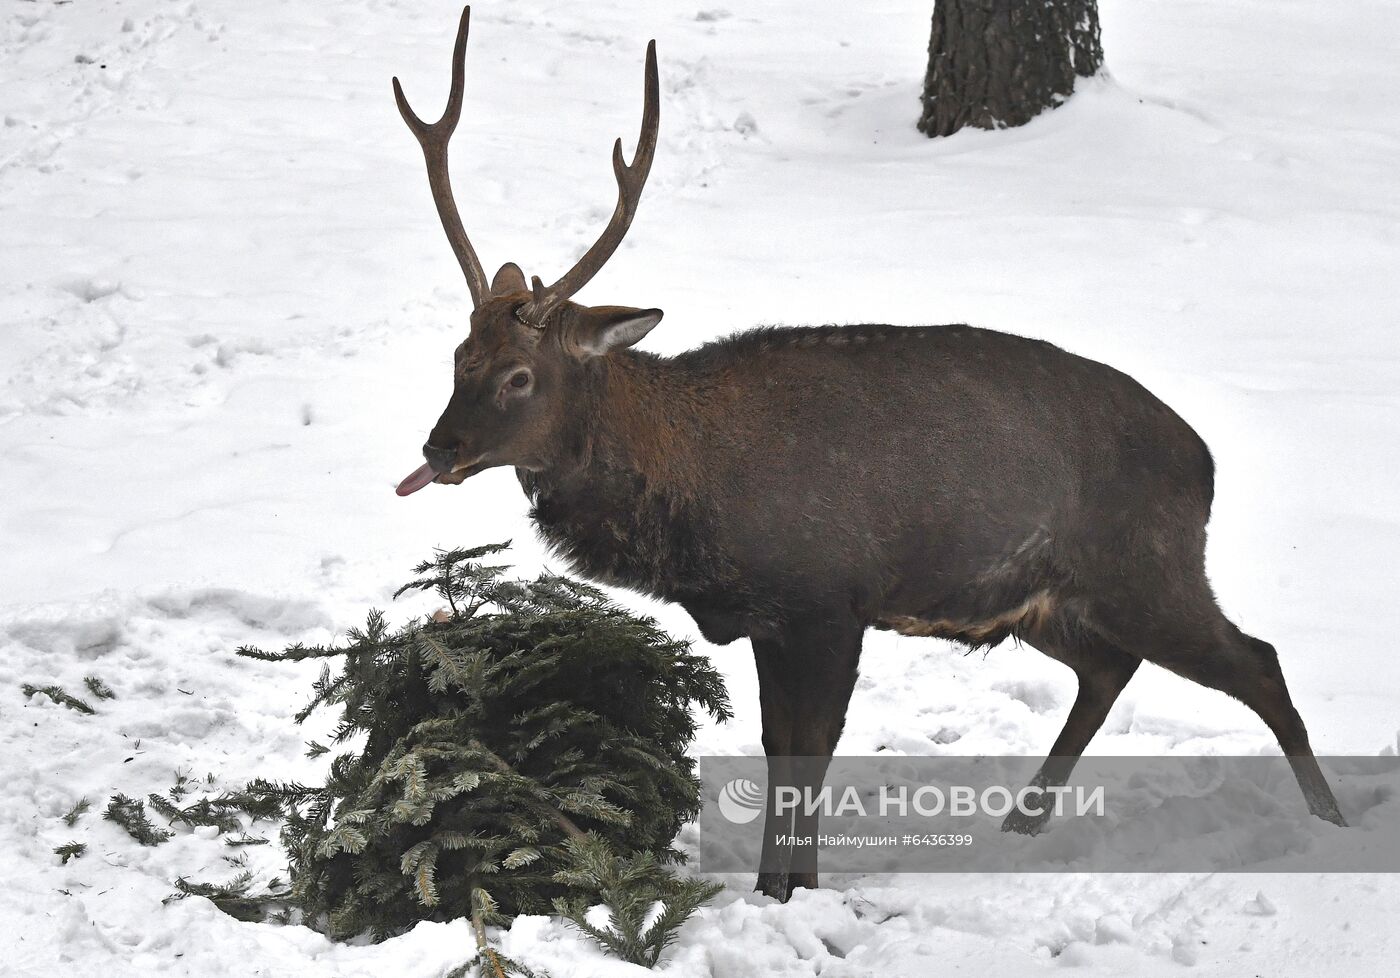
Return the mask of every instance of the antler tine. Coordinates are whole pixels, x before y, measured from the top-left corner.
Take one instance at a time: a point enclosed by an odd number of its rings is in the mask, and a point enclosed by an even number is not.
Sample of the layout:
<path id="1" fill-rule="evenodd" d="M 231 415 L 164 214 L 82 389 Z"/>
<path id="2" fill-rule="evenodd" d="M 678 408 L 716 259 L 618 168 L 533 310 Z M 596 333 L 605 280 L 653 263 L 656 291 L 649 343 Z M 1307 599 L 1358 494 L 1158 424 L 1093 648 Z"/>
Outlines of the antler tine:
<path id="1" fill-rule="evenodd" d="M 536 276 L 533 280 L 533 298 L 519 311 L 520 318 L 541 326 L 550 312 L 581 289 L 603 266 L 620 244 L 635 214 L 655 153 L 659 128 L 659 85 L 655 41 L 651 40 L 646 53 L 644 108 L 638 144 L 631 165 L 624 161 L 621 138 L 616 140 L 613 149 L 613 166 L 619 190 L 619 199 L 608 225 L 602 235 L 567 273 L 546 290 Z"/>
<path id="2" fill-rule="evenodd" d="M 448 144 L 460 118 L 463 101 L 465 54 L 469 32 L 470 6 L 463 9 L 454 47 L 450 92 L 446 108 L 438 122 L 428 125 L 410 108 L 397 77 L 392 80 L 394 94 L 401 116 L 418 141 L 424 154 L 432 196 L 442 224 L 465 277 L 475 307 L 480 306 L 490 294 L 487 278 L 463 226 L 451 188 L 448 166 Z"/>

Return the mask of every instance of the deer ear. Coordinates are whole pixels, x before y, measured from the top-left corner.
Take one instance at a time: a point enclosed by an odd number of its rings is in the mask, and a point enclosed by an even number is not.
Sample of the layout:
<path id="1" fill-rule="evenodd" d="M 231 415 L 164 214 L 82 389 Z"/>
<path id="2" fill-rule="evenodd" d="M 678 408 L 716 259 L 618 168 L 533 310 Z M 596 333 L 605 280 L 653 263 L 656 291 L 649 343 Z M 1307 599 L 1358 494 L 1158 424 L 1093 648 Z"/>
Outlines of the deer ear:
<path id="1" fill-rule="evenodd" d="M 572 339 L 575 347 L 585 356 L 602 356 L 613 350 L 632 346 L 648 334 L 662 320 L 663 312 L 658 309 L 638 309 L 616 306 L 581 307 L 575 323 Z"/>
<path id="2" fill-rule="evenodd" d="M 528 290 L 525 278 L 521 269 L 514 262 L 507 262 L 496 273 L 491 284 L 491 295 L 498 296 Z"/>

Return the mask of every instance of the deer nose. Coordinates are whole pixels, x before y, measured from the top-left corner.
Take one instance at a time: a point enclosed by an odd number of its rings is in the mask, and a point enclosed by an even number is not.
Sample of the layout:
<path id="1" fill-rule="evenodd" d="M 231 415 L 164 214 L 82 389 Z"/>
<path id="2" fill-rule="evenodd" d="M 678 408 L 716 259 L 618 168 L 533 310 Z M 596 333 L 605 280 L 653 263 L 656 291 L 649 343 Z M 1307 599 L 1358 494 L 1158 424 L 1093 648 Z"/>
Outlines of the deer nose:
<path id="1" fill-rule="evenodd" d="M 437 473 L 445 473 L 450 472 L 456 461 L 457 453 L 455 448 L 443 448 L 428 442 L 423 445 L 422 452 L 427 462 Z"/>

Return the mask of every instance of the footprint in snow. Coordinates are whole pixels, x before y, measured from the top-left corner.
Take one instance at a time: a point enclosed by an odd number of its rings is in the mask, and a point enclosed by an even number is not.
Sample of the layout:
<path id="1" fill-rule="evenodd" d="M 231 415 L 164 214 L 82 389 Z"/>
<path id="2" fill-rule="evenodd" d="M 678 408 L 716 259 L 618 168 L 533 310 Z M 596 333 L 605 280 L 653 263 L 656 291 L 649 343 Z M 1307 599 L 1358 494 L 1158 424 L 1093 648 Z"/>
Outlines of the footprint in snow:
<path id="1" fill-rule="evenodd" d="M 1035 713 L 1050 713 L 1060 706 L 1060 698 L 1056 687 L 1046 681 L 1030 680 L 1014 680 L 993 684 L 993 689 L 1023 703 Z"/>

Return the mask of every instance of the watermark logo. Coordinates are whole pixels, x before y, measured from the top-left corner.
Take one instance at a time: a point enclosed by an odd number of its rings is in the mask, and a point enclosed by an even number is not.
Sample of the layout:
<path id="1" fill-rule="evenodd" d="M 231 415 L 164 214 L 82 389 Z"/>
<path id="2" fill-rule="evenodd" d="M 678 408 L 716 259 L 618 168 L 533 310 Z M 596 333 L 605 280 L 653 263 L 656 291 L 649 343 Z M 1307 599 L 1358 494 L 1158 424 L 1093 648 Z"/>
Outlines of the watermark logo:
<path id="1" fill-rule="evenodd" d="M 744 778 L 735 778 L 724 784 L 718 795 L 718 806 L 721 814 L 731 823 L 740 825 L 750 823 L 762 813 L 764 805 L 764 794 L 762 788 L 754 781 Z"/>
<path id="2" fill-rule="evenodd" d="M 1400 767 L 1400 756 L 1323 757 L 1319 763 L 1357 829 L 1322 832 L 1298 788 L 1288 758 L 1280 755 L 1129 757 L 1081 757 L 1071 772 L 1028 756 L 907 756 L 890 751 L 867 757 L 788 757 L 778 766 L 764 756 L 705 756 L 697 759 L 704 803 L 699 814 L 696 868 L 702 872 L 779 871 L 801 865 L 829 873 L 967 872 L 1400 872 Z"/>

